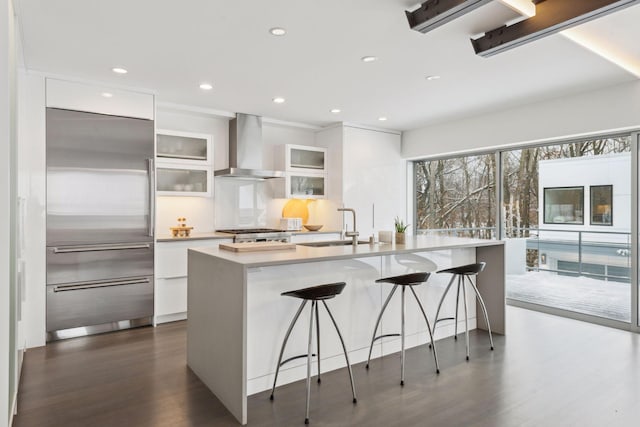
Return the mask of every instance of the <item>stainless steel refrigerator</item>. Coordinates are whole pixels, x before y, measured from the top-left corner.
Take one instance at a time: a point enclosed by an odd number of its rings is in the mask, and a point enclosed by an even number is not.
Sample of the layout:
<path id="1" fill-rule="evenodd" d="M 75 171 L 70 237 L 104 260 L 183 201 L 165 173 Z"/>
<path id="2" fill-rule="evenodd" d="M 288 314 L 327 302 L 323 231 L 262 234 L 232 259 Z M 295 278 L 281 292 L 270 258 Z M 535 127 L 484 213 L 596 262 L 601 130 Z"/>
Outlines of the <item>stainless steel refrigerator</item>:
<path id="1" fill-rule="evenodd" d="M 84 112 L 47 108 L 46 116 L 47 200 L 47 260 L 46 283 L 47 307 L 46 319 L 47 339 L 52 340 L 144 325 L 152 323 L 154 304 L 153 286 L 154 262 L 154 121 Z"/>

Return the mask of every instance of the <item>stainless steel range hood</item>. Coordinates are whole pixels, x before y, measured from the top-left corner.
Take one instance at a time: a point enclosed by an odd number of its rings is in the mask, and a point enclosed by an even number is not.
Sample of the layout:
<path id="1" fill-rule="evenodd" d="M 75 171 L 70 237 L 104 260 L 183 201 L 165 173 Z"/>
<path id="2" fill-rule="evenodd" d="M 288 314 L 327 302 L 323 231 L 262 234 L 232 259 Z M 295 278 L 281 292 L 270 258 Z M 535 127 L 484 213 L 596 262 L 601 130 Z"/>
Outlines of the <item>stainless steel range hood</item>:
<path id="1" fill-rule="evenodd" d="M 262 123 L 262 117 L 258 116 L 238 113 L 235 118 L 229 122 L 229 168 L 215 171 L 214 175 L 217 177 L 227 177 L 261 179 L 279 178 L 284 176 L 284 172 L 280 171 L 266 170 L 262 168 L 263 158 Z"/>

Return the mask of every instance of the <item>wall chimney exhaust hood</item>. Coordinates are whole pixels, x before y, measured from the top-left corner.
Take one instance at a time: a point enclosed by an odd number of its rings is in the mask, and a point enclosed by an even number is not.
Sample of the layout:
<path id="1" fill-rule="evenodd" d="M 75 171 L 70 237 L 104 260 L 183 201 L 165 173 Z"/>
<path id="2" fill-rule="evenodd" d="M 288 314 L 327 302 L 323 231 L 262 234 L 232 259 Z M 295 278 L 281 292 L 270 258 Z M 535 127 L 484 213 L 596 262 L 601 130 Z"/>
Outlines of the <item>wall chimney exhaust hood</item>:
<path id="1" fill-rule="evenodd" d="M 235 118 L 229 122 L 229 167 L 225 169 L 214 171 L 214 177 L 229 177 L 251 179 L 267 179 L 285 177 L 284 172 L 280 171 L 266 170 L 262 168 L 263 160 L 262 119 L 260 116 L 238 113 Z"/>

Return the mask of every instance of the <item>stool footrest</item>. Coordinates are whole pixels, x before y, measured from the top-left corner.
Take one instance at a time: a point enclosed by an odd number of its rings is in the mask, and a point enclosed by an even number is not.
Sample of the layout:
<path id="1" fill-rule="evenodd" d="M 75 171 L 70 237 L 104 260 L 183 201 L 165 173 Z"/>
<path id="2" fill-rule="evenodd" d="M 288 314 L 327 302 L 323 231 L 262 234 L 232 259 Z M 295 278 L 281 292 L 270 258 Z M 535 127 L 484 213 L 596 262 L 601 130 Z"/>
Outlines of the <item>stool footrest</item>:
<path id="1" fill-rule="evenodd" d="M 446 317 L 448 318 L 443 318 L 437 319 L 434 323 L 434 328 L 435 330 L 435 325 L 439 322 L 447 320 L 455 320 L 455 318 L 453 317 Z"/>
<path id="2" fill-rule="evenodd" d="M 308 354 L 302 354 L 304 355 L 300 355 L 289 358 L 282 362 L 279 366 L 282 366 L 287 363 L 294 360 L 301 358 L 307 358 L 308 356 Z M 316 354 L 314 353 L 311 354 L 312 357 L 316 357 Z"/>
<path id="3" fill-rule="evenodd" d="M 398 333 L 394 334 L 389 334 L 381 335 L 377 337 L 376 337 L 371 341 L 373 342 L 377 341 L 376 340 L 388 337 L 397 337 L 402 335 Z"/>

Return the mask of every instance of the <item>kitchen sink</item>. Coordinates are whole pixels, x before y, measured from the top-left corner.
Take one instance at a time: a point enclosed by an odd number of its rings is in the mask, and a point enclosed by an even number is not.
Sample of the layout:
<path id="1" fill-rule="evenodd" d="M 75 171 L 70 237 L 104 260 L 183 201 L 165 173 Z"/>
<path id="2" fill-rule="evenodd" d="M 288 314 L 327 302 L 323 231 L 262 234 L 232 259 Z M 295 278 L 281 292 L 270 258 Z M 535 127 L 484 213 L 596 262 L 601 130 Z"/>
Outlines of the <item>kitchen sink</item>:
<path id="1" fill-rule="evenodd" d="M 297 243 L 297 245 L 312 247 L 319 247 L 342 246 L 348 246 L 353 244 L 353 240 L 334 240 L 332 241 L 323 241 L 313 242 Z M 363 241 L 358 241 L 358 244 L 369 244 L 369 241 Z"/>

